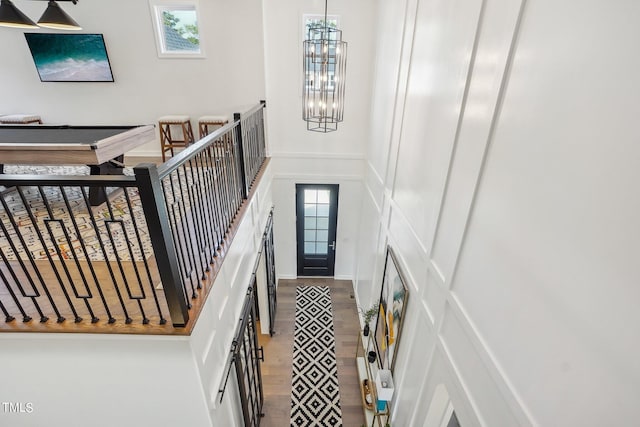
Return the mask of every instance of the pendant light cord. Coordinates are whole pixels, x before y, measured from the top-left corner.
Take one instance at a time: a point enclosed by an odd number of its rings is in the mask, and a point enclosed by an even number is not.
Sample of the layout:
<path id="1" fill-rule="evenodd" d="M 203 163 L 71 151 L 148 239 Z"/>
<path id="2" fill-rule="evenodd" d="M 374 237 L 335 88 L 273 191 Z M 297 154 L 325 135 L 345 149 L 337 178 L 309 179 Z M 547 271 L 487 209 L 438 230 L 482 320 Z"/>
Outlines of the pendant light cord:
<path id="1" fill-rule="evenodd" d="M 327 8 L 328 0 L 325 0 L 325 12 L 324 16 L 325 28 L 325 35 L 328 30 L 327 12 Z"/>

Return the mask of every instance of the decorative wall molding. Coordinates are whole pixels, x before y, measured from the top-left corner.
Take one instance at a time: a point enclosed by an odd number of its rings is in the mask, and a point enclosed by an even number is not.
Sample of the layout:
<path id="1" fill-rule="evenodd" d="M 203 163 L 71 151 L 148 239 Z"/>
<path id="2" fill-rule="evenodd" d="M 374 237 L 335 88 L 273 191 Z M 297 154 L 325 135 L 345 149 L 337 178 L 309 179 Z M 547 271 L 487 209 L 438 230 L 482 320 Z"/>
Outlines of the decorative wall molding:
<path id="1" fill-rule="evenodd" d="M 320 152 L 316 153 L 298 152 L 273 152 L 269 154 L 275 159 L 281 158 L 286 159 L 310 159 L 314 160 L 321 159 L 328 159 L 333 160 L 337 159 L 350 160 L 365 160 L 366 158 L 364 154 L 360 153 L 324 153 Z"/>
<path id="2" fill-rule="evenodd" d="M 278 173 L 273 175 L 273 180 L 292 180 L 300 182 L 307 180 L 311 182 L 318 183 L 331 183 L 339 181 L 362 181 L 362 176 L 358 175 L 339 175 L 317 174 L 308 174 L 286 173 Z"/>
<path id="3" fill-rule="evenodd" d="M 475 362 L 480 362 L 485 371 L 486 376 L 491 378 L 493 385 L 499 394 L 504 407 L 508 409 L 510 414 L 518 421 L 517 425 L 525 426 L 530 425 L 535 425 L 532 414 L 528 412 L 525 404 L 503 370 L 488 346 L 481 336 L 477 328 L 455 296 L 450 293 L 447 299 L 447 303 L 442 321 L 439 327 L 438 337 L 444 347 L 448 348 L 447 341 L 447 333 L 443 331 L 447 323 L 455 319 L 455 323 L 464 333 L 466 343 L 473 349 L 473 353 L 466 351 L 459 355 L 464 357 L 468 364 L 474 366 L 473 370 L 477 373 L 478 364 L 470 360 L 475 354 Z M 454 368 L 456 363 L 449 350 L 447 350 L 447 355 Z M 485 383 L 481 393 L 486 393 L 490 384 Z M 466 390 L 472 394 L 480 394 L 479 390 Z M 477 414 L 482 417 L 482 410 Z M 464 381 L 464 375 L 460 377 Z"/>

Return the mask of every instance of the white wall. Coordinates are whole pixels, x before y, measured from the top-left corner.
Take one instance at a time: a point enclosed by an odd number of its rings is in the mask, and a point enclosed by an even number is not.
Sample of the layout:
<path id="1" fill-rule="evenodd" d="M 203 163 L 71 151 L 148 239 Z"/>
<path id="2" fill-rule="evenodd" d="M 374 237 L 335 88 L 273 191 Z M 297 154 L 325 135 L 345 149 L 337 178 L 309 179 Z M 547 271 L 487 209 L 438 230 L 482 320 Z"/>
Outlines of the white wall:
<path id="1" fill-rule="evenodd" d="M 375 14 L 375 7 L 369 1 L 329 2 L 328 15 L 339 15 L 339 27 L 343 32 L 343 38 L 348 44 L 348 52 L 344 122 L 340 123 L 336 132 L 324 134 L 306 130 L 306 124 L 302 119 L 302 70 L 303 14 L 324 14 L 325 1 L 317 0 L 286 0 L 275 2 L 263 2 L 264 10 L 266 86 L 268 105 L 268 130 L 270 154 L 273 158 L 274 178 L 274 236 L 276 251 L 277 273 L 279 278 L 295 278 L 297 274 L 296 264 L 295 217 L 295 183 L 327 183 L 340 184 L 335 278 L 353 279 L 355 271 L 355 248 L 363 175 L 363 162 L 368 136 L 368 118 L 370 113 L 373 51 L 375 28 L 370 24 Z"/>
<path id="2" fill-rule="evenodd" d="M 0 334 L 0 376 L 2 380 L 0 387 L 0 402 L 32 404 L 32 413 L 8 413 L 0 406 L 0 426 L 33 427 L 51 425 L 110 427 L 116 425 L 181 425 L 206 426 L 211 424 L 201 389 L 195 363 L 186 337 L 152 337 L 116 335 L 54 334 L 5 334 Z"/>
<path id="3" fill-rule="evenodd" d="M 170 114 L 189 114 L 195 126 L 198 117 L 205 114 L 228 114 L 232 119 L 232 113 L 265 98 L 262 10 L 260 0 L 240 0 L 232 2 L 217 0 L 200 1 L 200 25 L 206 58 L 198 59 L 159 59 L 157 53 L 148 0 L 111 0 L 107 1 L 85 0 L 74 5 L 65 2 L 60 5 L 83 27 L 84 33 L 103 33 L 114 76 L 115 83 L 42 83 L 39 79 L 22 30 L 0 27 L 3 59 L 0 63 L 0 113 L 33 113 L 41 115 L 45 122 L 94 125 L 105 124 L 156 124 L 159 116 Z M 33 19 L 38 19 L 45 7 L 46 3 L 17 0 L 14 4 Z M 159 141 L 138 149 L 130 154 L 145 155 L 160 155 Z"/>
<path id="4" fill-rule="evenodd" d="M 375 10 L 371 2 L 364 0 L 353 0 L 346 2 L 328 2 L 328 15 L 339 15 L 339 27 L 343 32 L 343 40 L 348 43 L 347 70 L 344 121 L 338 127 L 338 132 L 323 134 L 306 130 L 306 124 L 302 119 L 302 64 L 303 14 L 324 14 L 325 2 L 320 0 L 281 0 L 276 2 L 264 1 L 266 90 L 269 109 L 269 141 L 272 155 L 287 154 L 330 153 L 334 155 L 361 155 L 365 151 L 370 107 L 371 70 L 370 66 L 373 55 L 373 36 L 376 30 L 368 23 L 372 22 Z"/>
<path id="5" fill-rule="evenodd" d="M 278 278 L 297 278 L 296 225 L 296 184 L 339 184 L 338 209 L 338 216 L 336 234 L 336 250 L 334 275 L 336 279 L 350 280 L 354 278 L 356 261 L 356 247 L 362 192 L 363 161 L 359 159 L 323 159 L 315 157 L 278 158 L 272 159 L 274 174 L 273 189 L 275 210 L 274 211 L 274 244 L 276 251 L 276 271 Z"/>
<path id="6" fill-rule="evenodd" d="M 362 221 L 358 241 L 357 299 L 365 307 L 379 291 L 386 242 L 394 247 L 409 283 L 409 303 L 395 372 L 397 389 L 393 409 L 393 425 L 422 425 L 438 384 L 445 386 L 463 426 L 562 425 L 596 426 L 637 423 L 640 419 L 634 399 L 640 386 L 638 297 L 636 260 L 640 200 L 631 186 L 638 181 L 639 131 L 632 123 L 640 111 L 637 101 L 640 88 L 634 72 L 640 63 L 634 44 L 640 33 L 632 18 L 640 15 L 640 5 L 629 2 L 556 2 L 551 0 L 505 1 L 406 0 L 400 4 L 379 3 L 378 27 L 385 28 L 385 37 L 379 38 L 373 99 L 394 101 L 374 105 L 361 217 L 377 219 Z M 385 63 L 384 58 L 400 58 L 399 64 Z"/>

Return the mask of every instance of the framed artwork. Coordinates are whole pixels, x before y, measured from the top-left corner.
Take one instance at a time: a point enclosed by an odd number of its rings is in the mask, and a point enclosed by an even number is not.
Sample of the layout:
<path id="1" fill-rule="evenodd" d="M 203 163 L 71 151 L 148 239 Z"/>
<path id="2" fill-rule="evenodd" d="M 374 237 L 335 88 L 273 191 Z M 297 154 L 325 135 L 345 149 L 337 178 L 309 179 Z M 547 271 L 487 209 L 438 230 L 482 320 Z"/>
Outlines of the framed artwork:
<path id="1" fill-rule="evenodd" d="M 380 368 L 393 370 L 395 365 L 395 357 L 400 340 L 404 318 L 408 295 L 408 289 L 402 273 L 399 268 L 396 257 L 391 247 L 388 245 L 385 263 L 378 315 L 374 337 L 378 354 L 378 361 Z"/>
<path id="2" fill-rule="evenodd" d="M 38 73 L 42 82 L 114 82 L 103 34 L 74 34 L 52 33 L 24 33 Z"/>

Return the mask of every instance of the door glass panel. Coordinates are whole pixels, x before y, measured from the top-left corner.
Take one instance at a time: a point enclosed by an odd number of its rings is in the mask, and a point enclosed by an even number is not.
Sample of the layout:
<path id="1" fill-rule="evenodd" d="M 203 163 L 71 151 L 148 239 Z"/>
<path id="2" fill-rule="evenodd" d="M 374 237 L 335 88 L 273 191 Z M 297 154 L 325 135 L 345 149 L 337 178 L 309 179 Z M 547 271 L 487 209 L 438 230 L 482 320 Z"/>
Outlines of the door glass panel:
<path id="1" fill-rule="evenodd" d="M 305 203 L 314 203 L 314 205 L 317 201 L 317 196 L 318 190 L 312 189 L 305 189 L 305 194 L 304 199 Z"/>
<path id="2" fill-rule="evenodd" d="M 304 229 L 307 230 L 317 229 L 316 217 L 305 217 L 304 222 Z M 320 221 L 318 221 L 319 225 Z M 318 226 L 318 228 L 322 228 L 320 227 Z M 328 221 L 327 224 L 328 226 Z"/>
<path id="3" fill-rule="evenodd" d="M 318 204 L 317 207 L 317 216 L 322 217 L 328 217 L 329 215 L 329 204 Z"/>
<path id="4" fill-rule="evenodd" d="M 329 204 L 330 202 L 330 191 L 328 190 L 318 190 L 317 201 L 318 203 Z"/>
<path id="5" fill-rule="evenodd" d="M 328 220 L 330 205 L 330 190 L 304 189 L 304 253 L 310 255 L 326 255 L 328 252 L 328 232 L 329 220 Z"/>
<path id="6" fill-rule="evenodd" d="M 305 213 L 305 216 L 316 216 L 316 204 L 311 204 L 305 203 L 304 209 Z"/>
<path id="7" fill-rule="evenodd" d="M 317 227 L 313 227 L 321 230 L 328 230 L 328 227 L 329 223 L 328 218 L 324 217 L 320 217 L 322 218 L 317 218 Z"/>
<path id="8" fill-rule="evenodd" d="M 305 254 L 315 254 L 316 252 L 315 242 L 305 242 L 304 245 L 304 250 Z"/>
<path id="9" fill-rule="evenodd" d="M 333 275 L 335 262 L 335 249 L 331 245 L 335 239 L 338 191 L 338 185 L 332 184 L 296 184 L 297 246 L 298 274 L 302 276 L 328 276 Z"/>

